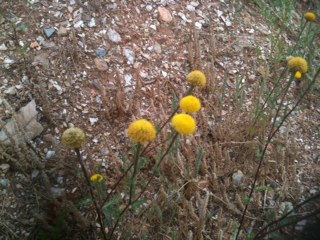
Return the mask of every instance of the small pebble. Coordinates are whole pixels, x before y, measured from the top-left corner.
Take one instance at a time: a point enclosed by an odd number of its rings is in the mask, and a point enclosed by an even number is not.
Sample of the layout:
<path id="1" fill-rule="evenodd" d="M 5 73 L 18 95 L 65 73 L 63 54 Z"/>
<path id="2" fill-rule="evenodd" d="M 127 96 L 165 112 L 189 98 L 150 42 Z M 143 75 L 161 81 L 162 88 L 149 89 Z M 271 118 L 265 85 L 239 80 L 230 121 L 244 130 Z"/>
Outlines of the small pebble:
<path id="1" fill-rule="evenodd" d="M 107 53 L 108 52 L 104 49 L 96 49 L 96 51 L 95 52 L 98 57 L 105 57 Z"/>
<path id="2" fill-rule="evenodd" d="M 50 159 L 54 157 L 55 155 L 55 151 L 48 151 L 46 155 L 46 159 Z"/>

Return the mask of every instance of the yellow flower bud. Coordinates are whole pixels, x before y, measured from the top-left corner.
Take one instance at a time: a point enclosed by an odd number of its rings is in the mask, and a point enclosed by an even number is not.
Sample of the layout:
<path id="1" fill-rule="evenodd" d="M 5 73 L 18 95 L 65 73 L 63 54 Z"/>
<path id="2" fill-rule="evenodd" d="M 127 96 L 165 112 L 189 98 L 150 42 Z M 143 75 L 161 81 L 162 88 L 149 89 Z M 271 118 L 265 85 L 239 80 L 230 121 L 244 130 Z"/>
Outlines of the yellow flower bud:
<path id="1" fill-rule="evenodd" d="M 80 148 L 81 146 L 85 141 L 85 133 L 79 128 L 77 128 L 73 127 L 75 128 L 70 128 L 64 131 L 62 137 L 62 141 L 65 146 L 71 148 Z"/>
<path id="2" fill-rule="evenodd" d="M 153 124 L 150 122 L 144 119 L 141 119 L 131 123 L 128 129 L 128 135 L 131 140 L 136 143 L 140 143 L 141 144 L 153 141 L 156 137 L 156 130 Z"/>
<path id="3" fill-rule="evenodd" d="M 193 134 L 196 130 L 196 122 L 194 118 L 187 114 L 178 114 L 174 116 L 172 120 L 172 124 L 177 132 L 181 134 L 188 135 Z"/>
<path id="4" fill-rule="evenodd" d="M 187 80 L 192 86 L 196 86 L 205 87 L 206 85 L 206 77 L 204 73 L 198 70 L 195 70 L 188 74 L 187 79 Z"/>

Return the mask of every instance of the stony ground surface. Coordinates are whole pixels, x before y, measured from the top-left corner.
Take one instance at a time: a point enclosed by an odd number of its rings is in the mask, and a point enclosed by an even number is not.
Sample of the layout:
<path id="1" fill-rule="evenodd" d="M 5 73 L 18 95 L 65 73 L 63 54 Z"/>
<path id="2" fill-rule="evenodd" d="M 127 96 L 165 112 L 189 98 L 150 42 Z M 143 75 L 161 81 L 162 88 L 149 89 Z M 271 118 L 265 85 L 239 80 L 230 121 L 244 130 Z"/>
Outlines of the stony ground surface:
<path id="1" fill-rule="evenodd" d="M 82 1 L 74 0 L 34 1 L 1 1 L 0 17 L 1 31 L 0 45 L 1 81 L 0 91 L 1 103 L 0 116 L 3 123 L 8 123 L 12 117 L 12 112 L 17 111 L 34 99 L 37 105 L 16 121 L 29 131 L 40 159 L 45 159 L 46 171 L 52 184 L 50 191 L 57 195 L 64 193 L 77 203 L 84 197 L 85 191 L 77 178 L 76 162 L 73 155 L 60 145 L 60 136 L 67 127 L 76 126 L 84 128 L 89 139 L 83 154 L 93 174 L 99 166 L 108 180 L 107 186 L 111 186 L 119 175 L 123 164 L 121 160 L 130 148 L 125 129 L 132 120 L 140 118 L 153 119 L 157 125 L 170 114 L 174 94 L 181 96 L 188 89 L 184 77 L 192 70 L 190 53 L 194 46 L 192 20 L 199 35 L 201 68 L 208 73 L 209 87 L 201 98 L 204 104 L 203 115 L 207 126 L 216 126 L 218 122 L 227 120 L 238 108 L 231 101 L 224 104 L 218 113 L 213 114 L 211 110 L 217 97 L 206 98 L 216 85 L 219 89 L 226 83 L 226 96 L 231 99 L 239 83 L 244 90 L 244 104 L 249 110 L 259 88 L 262 75 L 273 77 L 265 68 L 271 45 L 270 38 L 274 33 L 266 20 L 259 15 L 258 9 L 247 1 L 242 2 L 225 0 L 201 1 L 184 1 L 164 0 L 110 1 L 104 0 Z M 315 92 L 292 115 L 280 132 L 279 140 L 285 150 L 293 151 L 289 157 L 287 173 L 291 182 L 285 183 L 271 175 L 268 179 L 289 195 L 284 204 L 297 200 L 304 194 L 318 192 L 320 143 L 319 130 L 320 123 L 319 96 Z M 43 207 L 45 197 L 40 195 L 39 171 L 27 169 L 27 164 L 24 172 L 2 153 L 0 160 L 1 209 L 0 239 L 24 239 L 31 235 L 37 220 L 47 207 Z M 253 174 L 252 169 L 236 164 L 228 172 L 244 174 L 248 181 Z M 273 159 L 271 154 L 268 160 L 273 168 L 278 169 L 278 155 Z M 205 235 L 207 239 L 215 239 L 207 228 Z M 93 212 L 87 209 L 83 215 L 90 217 Z M 293 38 L 286 36 L 287 44 L 292 44 Z M 36 123 L 31 125 L 26 119 L 33 119 Z M 290 91 L 294 100 L 295 87 Z M 7 102 L 12 109 L 5 107 Z M 224 83 L 226 74 L 229 79 Z"/>

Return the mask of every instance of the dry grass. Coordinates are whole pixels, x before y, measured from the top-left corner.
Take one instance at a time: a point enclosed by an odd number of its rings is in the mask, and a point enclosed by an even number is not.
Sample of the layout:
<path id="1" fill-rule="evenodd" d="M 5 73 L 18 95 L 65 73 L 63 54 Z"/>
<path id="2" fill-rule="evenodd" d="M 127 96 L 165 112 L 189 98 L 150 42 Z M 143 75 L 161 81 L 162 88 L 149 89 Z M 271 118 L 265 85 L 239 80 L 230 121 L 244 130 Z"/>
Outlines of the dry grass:
<path id="1" fill-rule="evenodd" d="M 248 202 L 248 198 L 259 162 L 260 155 L 266 143 L 276 111 L 272 104 L 283 94 L 282 83 L 275 89 L 276 98 L 271 98 L 262 114 L 257 116 L 257 112 L 266 98 L 266 90 L 273 88 L 272 77 L 279 76 L 281 71 L 263 72 L 260 82 L 241 84 L 242 78 L 248 77 L 245 73 L 236 77 L 228 75 L 226 68 L 219 63 L 218 57 L 229 51 L 243 36 L 234 39 L 223 47 L 219 43 L 220 36 L 215 35 L 212 28 L 208 34 L 201 35 L 194 26 L 188 37 L 188 71 L 199 69 L 205 72 L 208 82 L 205 90 L 196 89 L 193 94 L 200 97 L 203 106 L 202 111 L 196 116 L 198 131 L 193 137 L 181 137 L 171 142 L 173 134 L 169 125 L 165 127 L 156 141 L 142 151 L 135 189 L 135 197 L 141 197 L 129 205 L 126 196 L 129 190 L 131 176 L 128 168 L 131 164 L 134 155 L 130 152 L 130 142 L 119 133 L 130 120 L 142 118 L 154 119 L 155 124 L 160 127 L 176 108 L 177 102 L 188 91 L 188 87 L 179 78 L 169 81 L 156 80 L 148 82 L 142 79 L 137 70 L 134 75 L 136 82 L 134 90 L 128 91 L 124 86 L 124 76 L 117 70 L 112 75 L 96 73 L 94 80 L 89 83 L 101 96 L 103 109 L 99 113 L 103 118 L 104 126 L 109 128 L 109 135 L 104 137 L 108 150 L 116 149 L 120 154 L 110 153 L 109 158 L 110 165 L 106 174 L 109 196 L 103 207 L 107 233 L 115 229 L 114 238 L 129 239 L 234 239 L 241 218 Z M 99 229 L 93 223 L 97 220 L 92 203 L 88 199 L 87 188 L 83 188 L 83 176 L 79 174 L 75 159 L 58 144 L 53 144 L 57 152 L 56 162 L 46 162 L 44 158 L 25 135 L 24 130 L 16 125 L 21 140 L 19 144 L 11 138 L 12 148 L 0 145 L 1 160 L 8 162 L 18 171 L 29 176 L 33 169 L 41 171 L 41 178 L 37 184 L 44 182 L 44 187 L 38 185 L 33 189 L 40 199 L 38 206 L 44 206 L 46 210 L 36 216 L 38 223 L 34 234 L 55 233 L 81 240 L 81 233 L 85 234 L 86 239 L 99 239 Z M 263 226 L 267 220 L 273 220 L 280 216 L 281 203 L 285 201 L 296 203 L 309 192 L 297 186 L 297 173 L 305 168 L 318 180 L 317 165 L 300 166 L 295 163 L 297 156 L 303 154 L 296 141 L 292 139 L 290 130 L 297 121 L 305 133 L 314 131 L 319 122 L 312 118 L 312 124 L 304 122 L 304 116 L 298 116 L 294 124 L 288 119 L 284 133 L 273 135 L 267 149 L 251 200 L 245 215 L 240 239 L 244 239 Z M 78 48 L 75 33 L 71 33 L 65 48 L 60 50 L 55 66 L 56 70 L 62 68 L 78 73 L 83 54 Z M 45 87 L 40 83 L 49 72 L 45 69 L 34 68 L 40 72 L 33 75 L 33 89 L 49 128 L 57 124 L 57 115 L 51 110 L 53 105 L 45 92 Z M 71 184 L 74 189 L 80 188 L 80 193 L 71 193 L 57 197 L 51 195 L 50 190 L 53 184 L 50 174 L 60 171 L 68 167 L 67 173 L 74 179 Z M 93 175 L 98 169 L 91 157 L 96 152 L 95 148 L 85 148 L 83 153 L 87 158 L 89 173 Z M 9 225 L 4 221 L 0 221 L 0 229 L 10 239 L 15 239 L 14 226 Z M 314 90 L 302 103 L 302 108 L 319 103 L 319 95 Z M 283 99 L 294 104 L 306 86 L 295 87 L 296 95 L 290 94 Z M 256 67 L 257 63 L 250 60 L 251 50 L 245 49 L 245 61 L 248 66 Z M 234 173 L 243 172 L 244 177 L 240 184 L 236 184 L 233 179 Z M 127 206 L 128 208 L 119 222 L 119 226 L 115 228 L 117 217 Z M 88 200 L 88 206 L 74 207 L 81 200 Z M 7 214 L 3 204 L 0 216 L 7 220 Z M 15 113 L 8 103 L 6 106 L 14 119 Z M 218 79 L 218 71 L 223 71 L 224 79 Z M 283 116 L 288 112 L 282 110 L 278 112 Z M 110 79 L 114 80 L 113 84 L 106 84 Z M 167 148 L 169 153 L 161 159 Z M 192 27 L 196 16 L 192 15 Z M 101 134 L 97 131 L 90 136 Z M 310 109 L 309 116 L 314 117 Z M 48 200 L 50 204 L 42 204 Z"/>

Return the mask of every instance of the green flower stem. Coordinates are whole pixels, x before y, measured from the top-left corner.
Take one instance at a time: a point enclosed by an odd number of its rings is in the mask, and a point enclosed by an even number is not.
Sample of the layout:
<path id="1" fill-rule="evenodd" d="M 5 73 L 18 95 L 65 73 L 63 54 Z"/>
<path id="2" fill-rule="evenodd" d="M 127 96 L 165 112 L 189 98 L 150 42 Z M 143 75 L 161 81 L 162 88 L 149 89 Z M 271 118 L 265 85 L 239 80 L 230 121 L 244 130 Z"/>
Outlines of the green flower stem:
<path id="1" fill-rule="evenodd" d="M 251 198 L 256 185 L 257 179 L 258 179 L 263 160 L 267 149 L 269 145 L 271 140 L 274 136 L 277 133 L 284 122 L 289 116 L 296 108 L 305 96 L 310 90 L 315 83 L 317 78 L 320 73 L 320 68 L 319 68 L 313 78 L 308 87 L 303 93 L 298 100 L 291 110 L 283 117 L 281 122 L 276 129 L 274 129 L 275 127 L 276 119 L 279 113 L 283 103 L 284 99 L 285 96 L 289 88 L 289 87 L 293 80 L 293 74 L 285 90 L 285 93 L 282 98 L 276 113 L 276 116 L 274 117 L 272 126 L 269 132 L 268 137 L 265 144 L 261 155 L 259 159 L 259 164 L 256 171 L 254 178 L 254 181 L 251 187 L 251 189 L 248 197 L 249 199 L 248 203 L 245 205 L 245 209 L 243 211 L 242 215 L 238 229 L 235 239 L 237 240 L 240 234 L 241 229 L 244 221 L 245 215 L 249 205 L 250 201 Z"/>
<path id="2" fill-rule="evenodd" d="M 115 230 L 117 227 L 119 223 L 121 218 L 130 206 L 140 199 L 140 198 L 146 190 L 148 186 L 154 178 L 155 174 L 153 174 L 149 179 L 144 188 L 140 193 L 137 198 L 127 204 L 120 214 L 114 226 L 111 231 L 110 235 L 109 236 L 109 240 L 111 240 Z M 173 137 L 171 142 L 166 151 L 161 157 L 156 165 L 154 169 L 158 168 L 165 157 L 169 152 L 174 143 L 178 136 L 178 133 L 175 133 L 174 137 Z"/>
<path id="3" fill-rule="evenodd" d="M 100 206 L 99 209 L 102 209 L 104 205 L 109 199 L 111 195 L 114 191 L 116 188 L 127 174 L 131 169 L 134 165 L 134 162 L 132 162 L 129 167 L 128 167 L 124 173 L 112 187 L 110 191 L 107 195 L 105 199 Z"/>
<path id="4" fill-rule="evenodd" d="M 173 117 L 177 112 L 179 110 L 179 106 L 177 106 L 174 110 L 173 112 L 166 121 L 162 124 L 158 133 L 160 133 L 165 126 Z M 187 95 L 191 94 L 195 87 L 191 85 L 188 90 L 184 95 L 185 96 L 189 96 Z M 148 149 L 151 144 L 150 142 L 143 150 L 141 153 L 141 155 L 142 155 L 151 151 L 153 149 L 150 149 L 150 150 L 146 152 L 147 148 Z"/>
<path id="5" fill-rule="evenodd" d="M 179 104 L 174 110 L 173 112 L 169 117 L 162 125 L 160 128 L 160 132 L 159 130 L 160 133 L 161 131 L 164 127 L 172 118 L 177 112 L 179 108 Z M 187 96 L 192 93 L 192 92 L 194 88 L 194 86 L 190 86 L 190 87 L 184 96 Z"/>
<path id="6" fill-rule="evenodd" d="M 303 31 L 304 31 L 306 26 L 308 22 L 306 21 L 298 34 L 298 39 L 296 43 L 293 48 L 289 54 L 290 55 L 292 55 L 295 51 L 298 45 L 298 44 L 300 41 Z"/>
<path id="7" fill-rule="evenodd" d="M 74 150 L 75 150 L 77 157 L 86 180 L 87 184 L 89 188 L 90 193 L 92 201 L 93 201 L 95 208 L 96 211 L 98 216 L 98 220 L 100 224 L 100 227 L 103 237 L 104 240 L 107 240 L 107 237 L 104 229 L 104 225 L 99 208 L 94 196 L 89 176 L 82 160 L 79 148 L 75 148 Z"/>
<path id="8" fill-rule="evenodd" d="M 284 68 L 280 74 L 280 75 L 277 81 L 271 90 L 263 104 L 260 111 L 258 111 L 258 112 L 255 118 L 254 117 L 254 121 L 252 125 L 253 128 L 256 124 L 259 118 L 261 113 L 263 113 L 264 110 L 266 105 L 267 105 L 268 101 L 271 97 L 273 93 L 278 87 L 280 84 L 281 80 L 284 76 L 284 75 L 286 72 L 288 68 L 287 66 L 286 68 Z"/>
<path id="9" fill-rule="evenodd" d="M 138 143 L 137 148 L 135 152 L 134 159 L 134 167 L 133 172 L 131 178 L 130 185 L 129 200 L 129 204 L 131 203 L 133 194 L 134 194 L 134 188 L 137 172 L 138 164 L 140 153 L 142 146 L 143 145 L 139 144 Z"/>
<path id="10" fill-rule="evenodd" d="M 250 192 L 248 196 L 249 201 L 245 204 L 245 207 L 243 211 L 238 229 L 235 239 L 237 240 L 240 234 L 241 229 L 243 225 L 244 219 L 254 190 L 255 186 L 259 176 L 260 171 L 264 158 L 267 149 L 273 136 L 274 136 L 274 130 L 277 119 L 278 116 L 284 101 L 286 95 L 290 86 L 293 81 L 293 73 L 286 87 L 283 95 L 276 113 L 273 119 L 272 125 L 270 130 L 265 144 L 261 155 L 259 158 L 259 163 L 257 169 L 255 173 L 254 180 L 253 184 L 252 184 Z"/>

